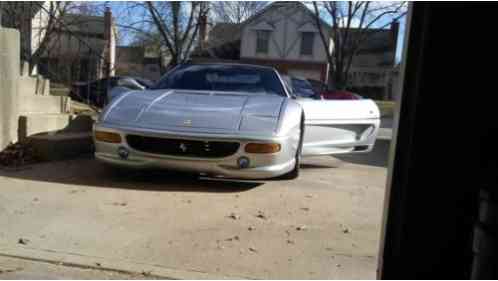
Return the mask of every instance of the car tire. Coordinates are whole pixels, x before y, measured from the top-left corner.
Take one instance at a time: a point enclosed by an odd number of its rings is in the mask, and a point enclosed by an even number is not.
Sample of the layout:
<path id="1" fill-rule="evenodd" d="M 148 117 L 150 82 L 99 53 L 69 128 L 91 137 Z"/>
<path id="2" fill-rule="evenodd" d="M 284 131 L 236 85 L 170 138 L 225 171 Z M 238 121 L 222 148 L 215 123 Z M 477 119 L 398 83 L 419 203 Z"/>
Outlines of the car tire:
<path id="1" fill-rule="evenodd" d="M 289 172 L 281 176 L 280 175 L 280 179 L 289 180 L 295 179 L 299 177 L 300 171 L 301 154 L 302 150 L 303 143 L 304 129 L 304 116 L 302 116 L 301 121 L 301 127 L 300 138 L 295 158 L 295 165 L 293 169 Z"/>

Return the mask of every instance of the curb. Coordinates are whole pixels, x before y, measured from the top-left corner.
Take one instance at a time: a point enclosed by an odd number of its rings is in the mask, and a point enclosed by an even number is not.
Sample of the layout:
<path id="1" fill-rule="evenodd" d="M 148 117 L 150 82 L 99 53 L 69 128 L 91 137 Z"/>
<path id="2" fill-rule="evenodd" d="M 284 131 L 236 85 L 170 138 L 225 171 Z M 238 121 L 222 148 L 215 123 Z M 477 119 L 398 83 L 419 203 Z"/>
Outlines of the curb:
<path id="1" fill-rule="evenodd" d="M 211 273 L 193 269 L 187 270 L 166 267 L 162 265 L 137 262 L 125 259 L 112 259 L 101 257 L 83 255 L 77 253 L 61 252 L 52 250 L 26 247 L 22 246 L 12 247 L 8 247 L 4 245 L 0 245 L 0 256 L 28 260 L 38 262 L 54 264 L 63 266 L 106 271 L 110 271 L 125 274 L 171 280 L 178 279 L 236 279 L 252 279 L 244 276 L 224 275 Z"/>

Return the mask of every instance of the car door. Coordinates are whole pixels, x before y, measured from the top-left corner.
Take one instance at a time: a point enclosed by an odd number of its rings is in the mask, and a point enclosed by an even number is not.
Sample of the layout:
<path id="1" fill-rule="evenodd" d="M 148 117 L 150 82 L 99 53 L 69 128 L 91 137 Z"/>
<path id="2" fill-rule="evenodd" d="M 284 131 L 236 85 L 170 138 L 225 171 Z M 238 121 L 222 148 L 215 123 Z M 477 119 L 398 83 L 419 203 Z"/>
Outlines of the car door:
<path id="1" fill-rule="evenodd" d="M 379 127 L 380 123 L 380 115 L 377 105 L 371 100 L 318 100 L 301 98 L 296 100 L 304 109 L 305 121 L 305 129 L 303 143 L 303 156 L 323 155 L 327 155 L 343 153 L 368 152 L 373 148 Z"/>

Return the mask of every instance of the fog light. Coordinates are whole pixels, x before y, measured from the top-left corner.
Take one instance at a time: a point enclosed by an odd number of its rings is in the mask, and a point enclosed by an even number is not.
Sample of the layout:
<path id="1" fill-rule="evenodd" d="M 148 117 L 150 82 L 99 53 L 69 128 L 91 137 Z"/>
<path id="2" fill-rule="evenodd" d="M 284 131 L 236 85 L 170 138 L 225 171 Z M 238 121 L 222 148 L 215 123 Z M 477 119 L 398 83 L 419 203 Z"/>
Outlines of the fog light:
<path id="1" fill-rule="evenodd" d="M 94 134 L 95 138 L 97 141 L 113 143 L 121 143 L 121 138 L 120 134 L 111 132 L 99 131 L 95 131 Z"/>
<path id="2" fill-rule="evenodd" d="M 117 151 L 118 155 L 121 159 L 126 160 L 128 158 L 129 154 L 129 150 L 127 148 L 123 147 L 119 147 Z"/>
<path id="3" fill-rule="evenodd" d="M 280 151 L 281 149 L 281 145 L 277 143 L 250 143 L 245 146 L 245 151 L 249 153 L 275 153 Z"/>
<path id="4" fill-rule="evenodd" d="M 239 168 L 248 168 L 250 163 L 250 160 L 246 157 L 240 157 L 237 161 Z"/>

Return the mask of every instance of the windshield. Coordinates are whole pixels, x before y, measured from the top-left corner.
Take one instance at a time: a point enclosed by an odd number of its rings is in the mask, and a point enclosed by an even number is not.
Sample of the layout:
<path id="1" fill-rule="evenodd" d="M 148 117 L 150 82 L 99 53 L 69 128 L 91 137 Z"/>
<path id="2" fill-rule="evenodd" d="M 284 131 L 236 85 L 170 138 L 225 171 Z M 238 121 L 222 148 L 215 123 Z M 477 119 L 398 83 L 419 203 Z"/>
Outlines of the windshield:
<path id="1" fill-rule="evenodd" d="M 292 78 L 292 86 L 294 94 L 295 94 L 302 97 L 315 97 L 316 95 L 311 85 L 308 81 L 294 78 Z"/>
<path id="2" fill-rule="evenodd" d="M 285 96 L 286 94 L 282 85 L 277 75 L 273 70 L 264 68 L 238 65 L 187 65 L 178 66 L 164 76 L 153 89 L 171 89 L 194 90 L 217 91 L 243 92 L 263 94 L 272 94 Z"/>

